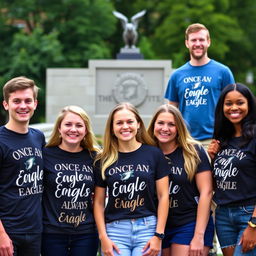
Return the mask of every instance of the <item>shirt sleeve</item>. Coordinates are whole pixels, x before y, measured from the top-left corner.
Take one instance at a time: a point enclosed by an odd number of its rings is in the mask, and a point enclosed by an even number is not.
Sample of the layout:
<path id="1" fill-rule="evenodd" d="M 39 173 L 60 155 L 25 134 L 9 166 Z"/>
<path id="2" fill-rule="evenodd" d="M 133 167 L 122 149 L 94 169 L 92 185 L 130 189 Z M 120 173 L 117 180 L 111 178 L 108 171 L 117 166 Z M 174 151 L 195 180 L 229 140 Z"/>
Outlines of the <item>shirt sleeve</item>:
<path id="1" fill-rule="evenodd" d="M 161 150 L 159 149 L 158 153 L 156 157 L 157 157 L 157 164 L 156 171 L 157 169 L 155 179 L 157 180 L 169 175 L 170 171 L 170 168 L 167 160 Z"/>
<path id="2" fill-rule="evenodd" d="M 0 172 L 2 168 L 3 158 L 4 157 L 3 150 L 2 146 L 0 144 Z"/>
<path id="3" fill-rule="evenodd" d="M 227 66 L 224 70 L 222 85 L 222 89 L 229 84 L 234 84 L 235 82 L 234 76 L 233 75 L 231 71 Z"/>
<path id="4" fill-rule="evenodd" d="M 95 185 L 101 187 L 106 188 L 107 186 L 107 184 L 105 180 L 104 181 L 101 173 L 101 170 L 99 166 L 100 165 L 96 163 L 96 165 L 94 169 Z"/>
<path id="5" fill-rule="evenodd" d="M 207 171 L 212 169 L 210 163 L 209 158 L 205 150 L 202 146 L 198 146 L 197 149 L 199 156 L 199 157 L 201 161 L 198 166 L 197 172 L 199 173 L 200 172 Z"/>
<path id="6" fill-rule="evenodd" d="M 175 80 L 176 75 L 174 72 L 171 76 L 167 85 L 167 88 L 165 94 L 165 98 L 169 100 L 169 101 L 178 102 L 179 102 L 178 93 L 176 87 L 176 78 Z"/>

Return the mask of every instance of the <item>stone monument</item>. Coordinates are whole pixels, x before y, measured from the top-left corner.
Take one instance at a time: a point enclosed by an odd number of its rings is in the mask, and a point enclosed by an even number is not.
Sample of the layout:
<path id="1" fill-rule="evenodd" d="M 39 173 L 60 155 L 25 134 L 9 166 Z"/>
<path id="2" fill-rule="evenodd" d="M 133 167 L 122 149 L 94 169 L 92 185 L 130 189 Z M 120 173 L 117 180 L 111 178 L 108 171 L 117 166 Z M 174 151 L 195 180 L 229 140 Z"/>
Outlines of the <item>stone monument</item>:
<path id="1" fill-rule="evenodd" d="M 172 70 L 170 60 L 143 60 L 138 49 L 135 45 L 137 38 L 137 31 L 138 21 L 146 12 L 145 10 L 135 14 L 131 19 L 133 23 L 128 23 L 127 18 L 116 11 L 115 15 L 120 18 L 125 26 L 124 35 L 125 46 L 121 50 L 119 54 L 120 59 L 112 60 L 89 60 L 88 68 L 51 68 L 47 69 L 46 90 L 46 119 L 47 123 L 53 123 L 61 109 L 67 105 L 77 105 L 85 109 L 91 118 L 94 132 L 101 135 L 104 134 L 105 124 L 110 111 L 117 103 L 124 102 L 129 102 L 136 106 L 141 116 L 147 125 L 157 107 L 164 103 L 164 94 L 167 83 Z M 130 26 L 132 33 L 125 30 L 130 30 Z"/>
<path id="2" fill-rule="evenodd" d="M 143 55 L 140 53 L 140 49 L 135 46 L 136 43 L 138 38 L 138 34 L 137 30 L 139 21 L 144 14 L 145 16 L 146 10 L 144 10 L 139 12 L 131 17 L 131 22 L 128 22 L 128 18 L 121 13 L 116 11 L 113 11 L 113 13 L 116 17 L 120 19 L 122 24 L 123 30 L 123 39 L 125 44 L 124 48 L 121 48 L 120 53 L 117 54 L 117 59 L 143 59 Z"/>

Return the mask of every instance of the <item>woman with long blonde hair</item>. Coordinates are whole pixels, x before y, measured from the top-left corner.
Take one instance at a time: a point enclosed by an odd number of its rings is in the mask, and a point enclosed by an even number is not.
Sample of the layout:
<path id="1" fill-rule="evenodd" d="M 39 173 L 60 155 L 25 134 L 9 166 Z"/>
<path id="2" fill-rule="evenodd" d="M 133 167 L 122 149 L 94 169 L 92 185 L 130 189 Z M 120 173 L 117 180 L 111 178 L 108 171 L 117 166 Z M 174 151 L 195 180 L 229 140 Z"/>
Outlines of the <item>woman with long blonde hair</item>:
<path id="1" fill-rule="evenodd" d="M 83 109 L 77 106 L 67 106 L 62 109 L 57 119 L 50 139 L 43 151 L 44 163 L 44 182 L 43 205 L 43 223 L 42 256 L 67 256 L 65 255 L 76 256 L 84 255 L 91 256 L 96 256 L 98 247 L 98 235 L 97 235 L 92 206 L 92 197 L 95 185 L 94 168 L 94 159 L 98 150 L 94 134 L 93 135 L 89 117 Z"/>
<path id="2" fill-rule="evenodd" d="M 100 169 L 99 176 L 95 191 L 94 210 L 94 214 L 101 242 L 101 246 L 103 255 L 108 256 L 118 255 L 127 256 L 151 255 L 154 256 L 159 255 L 161 248 L 161 243 L 168 211 L 168 164 L 161 151 L 156 147 L 152 146 L 153 142 L 148 135 L 142 120 L 134 106 L 128 103 L 120 103 L 111 112 L 107 120 L 104 138 L 103 152 L 97 156 L 100 162 Z M 105 210 L 105 197 L 108 188 L 108 202 Z"/>
<path id="3" fill-rule="evenodd" d="M 212 195 L 212 188 L 211 167 L 206 153 L 200 144 L 192 138 L 187 128 L 180 112 L 176 107 L 169 104 L 166 104 L 159 107 L 153 117 L 149 125 L 148 132 L 155 143 L 163 152 L 168 160 L 170 165 L 170 172 L 169 176 L 170 180 L 169 187 L 169 213 L 165 230 L 165 237 L 163 241 L 163 256 L 172 256 L 181 255 L 185 256 L 192 255 L 199 255 L 206 256 L 212 244 L 214 228 L 212 218 L 209 220 Z"/>

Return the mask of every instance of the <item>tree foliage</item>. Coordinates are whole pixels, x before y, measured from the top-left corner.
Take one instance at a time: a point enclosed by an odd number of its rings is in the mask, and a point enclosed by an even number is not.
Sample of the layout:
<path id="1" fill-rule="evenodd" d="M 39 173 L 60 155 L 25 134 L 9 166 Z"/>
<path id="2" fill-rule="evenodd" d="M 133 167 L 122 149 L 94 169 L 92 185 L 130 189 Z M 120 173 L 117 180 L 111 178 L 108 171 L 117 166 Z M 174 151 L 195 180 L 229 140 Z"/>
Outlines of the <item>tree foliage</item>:
<path id="1" fill-rule="evenodd" d="M 209 49 L 209 56 L 214 59 L 223 63 L 229 66 L 233 72 L 237 81 L 246 82 L 246 73 L 250 71 L 256 74 L 255 60 L 256 56 L 254 49 L 256 33 L 256 0 L 164 0 L 160 1 L 156 0 L 137 0 L 132 1 L 112 0 L 113 4 L 120 7 L 122 4 L 129 5 L 129 14 L 146 8 L 147 14 L 143 19 L 140 27 L 141 39 L 139 43 L 145 56 L 160 59 L 171 59 L 175 68 L 181 65 L 189 59 L 189 55 L 184 43 L 184 34 L 185 30 L 189 24 L 198 22 L 206 25 L 210 32 L 211 36 L 211 46 Z M 154 52 L 149 55 L 148 50 Z M 252 84 L 252 89 L 256 91 Z M 146 47 L 143 46 L 146 41 Z"/>
<path id="2" fill-rule="evenodd" d="M 89 59 L 94 59 L 111 58 L 111 51 L 112 47 L 110 40 L 115 28 L 116 19 L 112 14 L 113 6 L 109 1 L 103 0 L 0 0 L 1 11 L 0 14 L 0 35 L 2 40 L 0 40 L 0 81 L 1 85 L 11 78 L 17 76 L 24 75 L 34 79 L 41 88 L 40 99 L 41 104 L 38 111 L 36 112 L 35 121 L 41 121 L 44 115 L 45 77 L 45 72 L 47 67 L 86 67 Z"/>

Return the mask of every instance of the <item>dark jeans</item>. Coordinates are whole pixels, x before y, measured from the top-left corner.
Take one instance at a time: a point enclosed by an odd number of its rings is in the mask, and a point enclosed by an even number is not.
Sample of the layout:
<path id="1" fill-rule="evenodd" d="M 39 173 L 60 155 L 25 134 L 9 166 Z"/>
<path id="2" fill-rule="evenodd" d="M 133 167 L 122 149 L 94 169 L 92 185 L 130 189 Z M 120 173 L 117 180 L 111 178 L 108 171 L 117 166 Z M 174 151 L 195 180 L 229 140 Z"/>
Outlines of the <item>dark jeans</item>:
<path id="1" fill-rule="evenodd" d="M 96 256 L 97 254 L 98 246 L 99 242 L 97 234 L 81 234 L 75 235 L 57 234 L 43 233 L 42 238 L 42 248 L 41 252 L 42 256 Z"/>
<path id="2" fill-rule="evenodd" d="M 38 256 L 40 255 L 41 243 L 41 233 L 31 233 L 29 234 L 8 234 L 13 243 L 14 249 L 14 256 Z"/>

